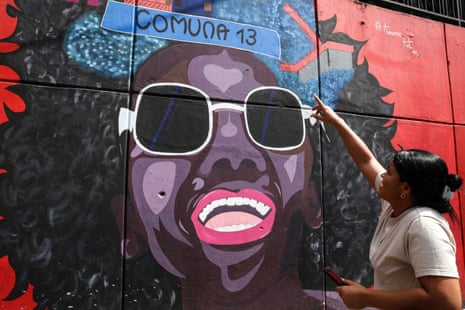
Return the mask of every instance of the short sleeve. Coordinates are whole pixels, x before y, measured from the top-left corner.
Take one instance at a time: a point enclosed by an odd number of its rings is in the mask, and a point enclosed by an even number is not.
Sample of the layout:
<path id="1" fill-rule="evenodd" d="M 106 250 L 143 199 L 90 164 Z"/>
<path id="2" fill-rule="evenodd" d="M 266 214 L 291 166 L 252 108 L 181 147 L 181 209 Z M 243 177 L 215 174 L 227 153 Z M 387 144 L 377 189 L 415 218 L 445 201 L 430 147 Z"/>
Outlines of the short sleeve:
<path id="1" fill-rule="evenodd" d="M 407 244 L 407 252 L 411 262 L 416 277 L 429 276 L 439 276 L 459 278 L 456 262 L 456 246 L 454 237 L 446 221 L 438 218 L 426 216 L 421 216 L 416 218 L 412 221 L 408 231 Z"/>

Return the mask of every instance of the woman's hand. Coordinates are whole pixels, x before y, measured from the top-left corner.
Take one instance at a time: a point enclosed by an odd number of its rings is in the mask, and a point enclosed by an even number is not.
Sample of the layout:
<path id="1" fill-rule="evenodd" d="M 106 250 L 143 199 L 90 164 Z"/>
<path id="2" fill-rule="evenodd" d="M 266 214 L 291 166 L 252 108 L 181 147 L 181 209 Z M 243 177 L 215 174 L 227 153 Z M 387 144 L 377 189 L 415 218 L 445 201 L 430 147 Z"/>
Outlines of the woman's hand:
<path id="1" fill-rule="evenodd" d="M 333 125 L 342 120 L 336 113 L 332 108 L 324 104 L 319 97 L 315 94 L 314 93 L 314 97 L 317 103 L 312 109 L 314 113 L 311 115 L 316 119 Z"/>
<path id="2" fill-rule="evenodd" d="M 351 309 L 361 309 L 367 307 L 366 300 L 366 295 L 369 289 L 363 286 L 356 282 L 350 280 L 344 279 L 344 285 L 338 286 L 336 287 L 336 291 L 339 295 L 343 301 L 346 306 Z"/>

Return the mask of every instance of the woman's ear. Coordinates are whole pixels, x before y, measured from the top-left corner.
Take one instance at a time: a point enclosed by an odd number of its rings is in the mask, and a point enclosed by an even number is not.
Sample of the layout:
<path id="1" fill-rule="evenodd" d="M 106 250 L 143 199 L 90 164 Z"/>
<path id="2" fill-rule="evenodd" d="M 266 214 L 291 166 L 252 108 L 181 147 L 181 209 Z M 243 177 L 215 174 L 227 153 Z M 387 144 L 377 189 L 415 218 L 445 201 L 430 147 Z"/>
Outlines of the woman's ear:
<path id="1" fill-rule="evenodd" d="M 115 221 L 120 232 L 121 244 L 121 254 L 126 259 L 133 259 L 142 256 L 148 249 L 147 235 L 142 222 L 131 199 L 127 199 L 125 200 L 123 196 L 119 195 L 112 199 L 111 208 Z"/>
<path id="2" fill-rule="evenodd" d="M 410 185 L 406 182 L 403 182 L 402 187 L 402 191 L 406 194 L 408 195 L 411 194 L 411 189 Z"/>
<path id="3" fill-rule="evenodd" d="M 400 192 L 400 198 L 403 199 L 407 199 L 408 197 L 412 198 L 411 195 L 411 188 L 407 182 L 403 182 L 401 183 Z"/>

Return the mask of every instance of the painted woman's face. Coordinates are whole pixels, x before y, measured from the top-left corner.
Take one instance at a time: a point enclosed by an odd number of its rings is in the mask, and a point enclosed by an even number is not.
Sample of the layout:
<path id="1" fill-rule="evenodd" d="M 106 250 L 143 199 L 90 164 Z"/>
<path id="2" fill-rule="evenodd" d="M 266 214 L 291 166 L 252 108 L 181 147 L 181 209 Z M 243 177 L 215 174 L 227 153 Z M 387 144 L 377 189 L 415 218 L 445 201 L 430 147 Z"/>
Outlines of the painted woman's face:
<path id="1" fill-rule="evenodd" d="M 180 65 L 158 80 L 148 82 L 137 98 L 130 156 L 130 187 L 137 210 L 145 228 L 150 248 L 155 259 L 169 272 L 181 278 L 190 278 L 207 273 L 212 274 L 212 284 L 228 292 L 239 292 L 254 281 L 274 278 L 281 268 L 279 263 L 284 255 L 289 255 L 288 242 L 300 242 L 293 239 L 295 231 L 289 228 L 304 217 L 308 224 L 315 227 L 320 224 L 319 207 L 313 187 L 309 185 L 313 156 L 299 98 L 288 90 L 264 84 L 258 81 L 254 70 L 258 65 L 263 66 L 257 59 L 255 64 L 231 56 L 226 49 L 214 55 L 200 55 Z"/>

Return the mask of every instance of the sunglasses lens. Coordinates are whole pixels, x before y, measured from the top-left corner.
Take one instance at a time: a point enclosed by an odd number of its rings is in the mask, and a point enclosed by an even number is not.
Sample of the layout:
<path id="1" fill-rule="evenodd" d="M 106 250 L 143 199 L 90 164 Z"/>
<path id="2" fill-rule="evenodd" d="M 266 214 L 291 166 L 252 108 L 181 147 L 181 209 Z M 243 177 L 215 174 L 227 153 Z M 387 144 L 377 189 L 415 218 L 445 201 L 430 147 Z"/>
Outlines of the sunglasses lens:
<path id="1" fill-rule="evenodd" d="M 279 89 L 271 89 L 260 89 L 249 95 L 246 105 L 246 112 L 247 122 L 250 134 L 257 143 L 266 147 L 275 148 L 285 148 L 297 146 L 301 144 L 303 140 L 304 128 L 300 103 L 292 93 Z"/>
<path id="2" fill-rule="evenodd" d="M 179 85 L 155 85 L 144 92 L 139 102 L 136 123 L 136 135 L 138 140 L 144 147 L 150 151 L 164 153 L 186 153 L 200 148 L 207 139 L 209 130 L 209 111 L 207 100 L 204 95 L 193 89 Z"/>

